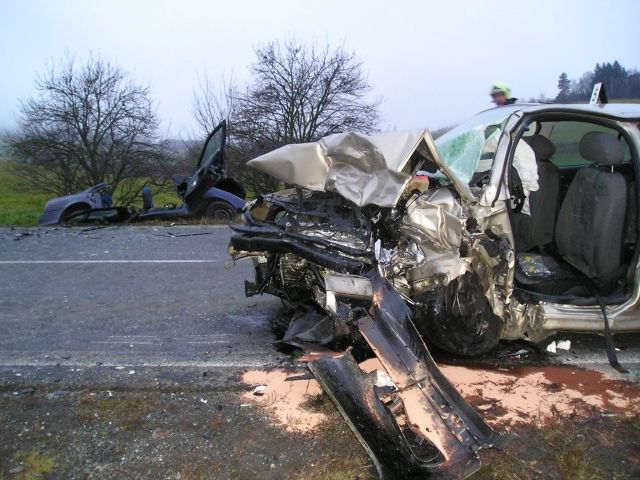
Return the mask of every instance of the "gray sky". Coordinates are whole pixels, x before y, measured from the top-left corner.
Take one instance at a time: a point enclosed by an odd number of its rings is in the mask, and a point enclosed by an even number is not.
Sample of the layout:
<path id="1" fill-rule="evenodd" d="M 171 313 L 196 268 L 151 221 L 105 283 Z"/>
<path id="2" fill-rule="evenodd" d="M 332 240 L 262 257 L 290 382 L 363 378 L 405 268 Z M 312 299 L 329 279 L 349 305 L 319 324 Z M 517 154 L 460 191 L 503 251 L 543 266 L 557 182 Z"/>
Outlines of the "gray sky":
<path id="1" fill-rule="evenodd" d="M 32 96 L 35 75 L 70 54 L 80 62 L 92 52 L 120 66 L 138 81 L 149 84 L 166 134 L 187 136 L 194 128 L 191 111 L 193 90 L 205 75 L 215 82 L 232 74 L 241 81 L 247 78 L 255 47 L 265 42 L 295 36 L 303 41 L 345 46 L 362 60 L 375 95 L 383 97 L 384 128 L 404 129 L 426 127 L 434 129 L 458 122 L 491 105 L 487 89 L 494 80 L 508 81 L 515 96 L 524 99 L 542 94 L 556 96 L 558 75 L 564 71 L 574 80 L 600 62 L 617 60 L 627 68 L 640 68 L 639 38 L 640 6 L 639 0 L 523 1 L 518 0 L 491 2 L 451 0 L 434 2 L 414 0 L 323 1 L 283 0 L 170 1 L 154 0 L 0 0 L 0 129 L 13 127 L 20 100 Z"/>

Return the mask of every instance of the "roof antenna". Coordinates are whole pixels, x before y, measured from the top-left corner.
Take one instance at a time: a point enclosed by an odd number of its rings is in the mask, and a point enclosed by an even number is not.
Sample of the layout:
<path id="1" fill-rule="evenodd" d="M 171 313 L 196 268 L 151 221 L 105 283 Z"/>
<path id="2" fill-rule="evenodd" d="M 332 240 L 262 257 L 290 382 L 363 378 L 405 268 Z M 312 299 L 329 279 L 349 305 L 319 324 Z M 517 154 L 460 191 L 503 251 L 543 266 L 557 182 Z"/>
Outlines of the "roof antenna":
<path id="1" fill-rule="evenodd" d="M 606 96 L 605 88 L 602 82 L 599 82 L 594 85 L 590 101 L 589 103 L 592 105 L 603 105 L 608 103 L 607 94 Z"/>

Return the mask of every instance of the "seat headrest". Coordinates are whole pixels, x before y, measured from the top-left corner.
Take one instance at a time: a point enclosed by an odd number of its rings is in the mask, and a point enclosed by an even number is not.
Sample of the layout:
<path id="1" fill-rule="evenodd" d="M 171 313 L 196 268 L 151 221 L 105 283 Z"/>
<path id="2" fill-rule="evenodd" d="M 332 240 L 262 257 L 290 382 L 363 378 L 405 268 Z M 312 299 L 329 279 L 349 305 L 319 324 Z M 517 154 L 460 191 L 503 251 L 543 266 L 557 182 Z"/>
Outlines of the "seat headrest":
<path id="1" fill-rule="evenodd" d="M 605 166 L 614 166 L 622 164 L 624 157 L 624 149 L 622 143 L 613 135 L 609 133 L 593 131 L 585 134 L 581 140 L 579 146 L 579 151 L 582 157 L 595 164 Z"/>
<path id="2" fill-rule="evenodd" d="M 530 146 L 533 150 L 535 154 L 536 160 L 547 161 L 556 151 L 555 145 L 547 138 L 539 134 L 528 137 L 524 137 L 525 140 Z"/>

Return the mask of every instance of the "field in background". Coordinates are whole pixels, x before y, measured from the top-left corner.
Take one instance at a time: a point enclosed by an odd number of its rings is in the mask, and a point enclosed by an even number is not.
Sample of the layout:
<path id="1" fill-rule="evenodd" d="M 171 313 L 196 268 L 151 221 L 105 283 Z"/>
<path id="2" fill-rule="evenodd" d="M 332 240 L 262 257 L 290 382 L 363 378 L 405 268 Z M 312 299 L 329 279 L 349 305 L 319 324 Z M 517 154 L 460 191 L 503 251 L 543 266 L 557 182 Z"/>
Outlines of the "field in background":
<path id="1" fill-rule="evenodd" d="M 44 206 L 50 195 L 36 192 L 32 190 L 15 176 L 11 171 L 9 161 L 0 158 L 0 225 L 5 226 L 15 225 L 16 226 L 32 226 L 37 225 L 38 216 L 42 213 Z"/>
<path id="2" fill-rule="evenodd" d="M 55 196 L 48 193 L 41 193 L 35 190 L 11 171 L 11 162 L 5 158 L 0 158 L 0 226 L 37 226 L 38 218 L 42 212 L 47 201 Z M 179 204 L 181 200 L 172 192 L 159 191 L 151 186 L 154 196 L 154 206 L 160 206 L 168 202 Z M 142 199 L 138 198 L 134 205 L 139 210 L 142 206 Z"/>

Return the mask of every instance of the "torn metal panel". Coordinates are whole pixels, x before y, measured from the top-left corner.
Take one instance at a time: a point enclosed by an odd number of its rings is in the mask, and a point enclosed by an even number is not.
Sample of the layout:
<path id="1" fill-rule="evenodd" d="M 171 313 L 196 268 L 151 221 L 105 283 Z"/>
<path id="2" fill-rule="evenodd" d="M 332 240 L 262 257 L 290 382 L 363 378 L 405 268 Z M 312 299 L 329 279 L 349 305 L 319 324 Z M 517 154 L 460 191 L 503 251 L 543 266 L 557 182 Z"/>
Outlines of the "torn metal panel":
<path id="1" fill-rule="evenodd" d="M 351 354 L 347 352 L 337 357 L 323 356 L 308 363 L 310 369 L 325 391 L 335 404 L 371 458 L 381 479 L 386 480 L 420 478 L 426 475 L 432 478 L 449 478 L 438 473 L 442 461 L 438 452 L 434 450 L 427 452 L 427 456 L 414 453 L 401 428 L 388 408 L 380 399 L 375 390 L 377 374 L 365 375 L 359 368 Z M 478 468 L 477 461 L 470 465 L 470 473 Z"/>
<path id="2" fill-rule="evenodd" d="M 440 159 L 427 129 L 407 132 L 394 132 L 372 136 L 366 136 L 355 133 L 344 133 L 327 136 L 316 142 L 288 145 L 251 160 L 247 164 L 287 183 L 296 185 L 315 191 L 330 191 L 335 192 L 358 206 L 375 205 L 382 207 L 394 207 L 418 166 L 410 164 L 410 160 L 415 152 L 435 162 L 469 200 L 474 199 L 467 185 L 459 181 Z"/>
<path id="3" fill-rule="evenodd" d="M 329 312 L 337 313 L 337 297 L 345 297 L 362 300 L 371 299 L 373 294 L 370 280 L 365 277 L 354 275 L 348 275 L 332 274 L 323 276 L 325 289 L 325 307 Z"/>
<path id="4" fill-rule="evenodd" d="M 382 278 L 373 275 L 374 301 L 372 315 L 361 318 L 358 323 L 361 332 L 380 360 L 397 390 L 390 395 L 388 401 L 392 408 L 383 403 L 380 392 L 373 387 L 376 381 L 374 375 L 366 376 L 359 370 L 350 354 L 329 358 L 323 357 L 310 363 L 309 367 L 331 397 L 373 460 L 382 479 L 426 478 L 465 478 L 481 467 L 476 451 L 484 446 L 503 447 L 514 437 L 493 430 L 443 376 L 433 361 L 410 318 L 410 311 L 401 296 Z M 417 452 L 418 445 L 431 445 L 430 455 L 426 458 Z"/>
<path id="5" fill-rule="evenodd" d="M 462 207 L 449 189 L 438 189 L 408 200 L 402 228 L 408 235 L 417 237 L 427 252 L 433 251 L 437 253 L 446 252 L 459 249 L 461 244 L 465 218 Z"/>
<path id="6" fill-rule="evenodd" d="M 374 287 L 375 302 L 372 309 L 373 316 L 360 319 L 359 328 L 401 391 L 416 385 L 425 395 L 431 388 L 435 389 L 427 395 L 438 410 L 443 409 L 441 417 L 458 439 L 467 439 L 472 443 L 466 445 L 469 451 L 474 451 L 484 445 L 503 446 L 508 439 L 505 435 L 499 434 L 489 427 L 471 406 L 460 395 L 441 373 L 434 362 L 410 317 L 411 312 L 404 300 L 388 283 L 385 279 L 375 276 L 372 280 Z M 457 419 L 451 420 L 452 413 L 462 421 L 467 433 L 463 434 Z M 455 455 L 444 455 L 448 458 L 455 458 Z M 477 443 L 473 443 L 472 437 L 476 439 Z"/>

